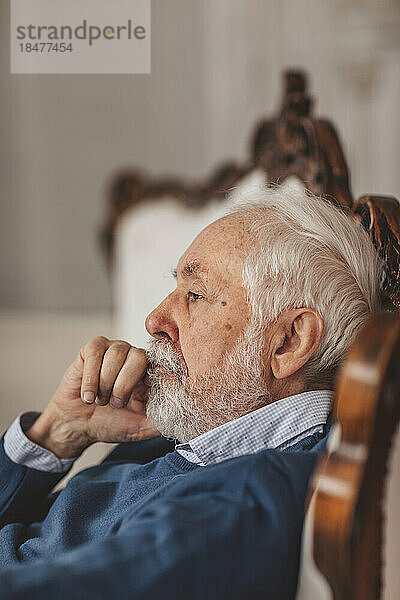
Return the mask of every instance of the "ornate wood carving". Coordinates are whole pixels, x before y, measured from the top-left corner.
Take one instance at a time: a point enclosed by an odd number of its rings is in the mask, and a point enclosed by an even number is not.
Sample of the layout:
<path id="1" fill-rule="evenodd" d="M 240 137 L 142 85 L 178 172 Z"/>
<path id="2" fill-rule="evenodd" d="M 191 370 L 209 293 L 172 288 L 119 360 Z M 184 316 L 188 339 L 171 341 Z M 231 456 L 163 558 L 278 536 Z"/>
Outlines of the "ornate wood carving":
<path id="1" fill-rule="evenodd" d="M 362 196 L 356 202 L 353 207 L 352 213 L 355 218 L 361 221 L 364 227 L 370 234 L 372 240 L 385 264 L 385 270 L 384 277 L 381 283 L 381 287 L 387 301 L 387 308 L 391 308 L 400 309 L 400 205 L 396 198 L 392 197 L 376 196 Z"/>
<path id="2" fill-rule="evenodd" d="M 260 122 L 256 129 L 252 147 L 253 164 L 264 168 L 267 174 L 267 180 L 272 183 L 281 182 L 290 175 L 296 175 L 313 194 L 327 196 L 334 202 L 346 207 L 352 207 L 352 197 L 350 189 L 348 169 L 338 136 L 333 126 L 329 121 L 318 119 L 312 115 L 313 100 L 308 94 L 306 74 L 299 71 L 289 71 L 284 74 L 285 85 L 281 106 L 277 116 Z"/>
<path id="3" fill-rule="evenodd" d="M 386 312 L 371 319 L 354 344 L 340 372 L 335 396 L 334 413 L 341 427 L 341 441 L 338 449 L 329 456 L 322 457 L 313 478 L 311 493 L 316 489 L 316 498 L 314 518 L 314 558 L 318 567 L 328 580 L 332 588 L 335 600 L 378 600 L 381 596 L 382 546 L 382 501 L 388 457 L 392 441 L 400 416 L 400 317 Z"/>

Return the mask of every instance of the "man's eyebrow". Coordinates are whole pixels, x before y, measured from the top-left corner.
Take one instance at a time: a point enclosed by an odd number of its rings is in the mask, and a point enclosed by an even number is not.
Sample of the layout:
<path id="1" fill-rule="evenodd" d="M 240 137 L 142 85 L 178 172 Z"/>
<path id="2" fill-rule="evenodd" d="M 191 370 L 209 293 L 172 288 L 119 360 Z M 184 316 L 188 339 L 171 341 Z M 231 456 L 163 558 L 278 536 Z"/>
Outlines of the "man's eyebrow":
<path id="1" fill-rule="evenodd" d="M 186 263 L 180 272 L 181 276 L 185 278 L 190 277 L 194 275 L 199 275 L 204 271 L 198 261 L 191 261 L 187 263 Z M 172 275 L 176 280 L 177 276 L 177 270 L 175 267 L 172 271 Z"/>

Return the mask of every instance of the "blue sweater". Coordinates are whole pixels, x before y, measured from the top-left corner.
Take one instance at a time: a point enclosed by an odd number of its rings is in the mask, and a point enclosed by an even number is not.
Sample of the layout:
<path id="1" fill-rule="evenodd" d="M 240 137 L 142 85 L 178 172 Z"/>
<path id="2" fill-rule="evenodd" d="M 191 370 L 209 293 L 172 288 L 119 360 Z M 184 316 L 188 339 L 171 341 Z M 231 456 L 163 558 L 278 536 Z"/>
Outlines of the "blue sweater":
<path id="1" fill-rule="evenodd" d="M 206 467 L 200 467 L 187 461 L 173 449 L 173 444 L 162 438 L 119 445 L 102 464 L 78 473 L 60 493 L 49 493 L 62 475 L 42 472 L 13 463 L 0 446 L 0 600 L 71 600 L 182 598 L 191 599 L 291 599 L 295 594 L 304 506 L 309 478 L 324 440 L 320 434 L 307 438 L 288 451 L 266 450 Z"/>

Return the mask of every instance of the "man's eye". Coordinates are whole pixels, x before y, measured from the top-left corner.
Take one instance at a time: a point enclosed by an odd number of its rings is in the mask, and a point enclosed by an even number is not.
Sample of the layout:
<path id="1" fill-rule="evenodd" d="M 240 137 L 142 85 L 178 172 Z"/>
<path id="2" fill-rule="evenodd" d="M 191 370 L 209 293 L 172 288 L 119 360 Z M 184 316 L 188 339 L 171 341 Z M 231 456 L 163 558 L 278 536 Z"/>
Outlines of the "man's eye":
<path id="1" fill-rule="evenodd" d="M 194 292 L 190 291 L 189 291 L 187 295 L 190 302 L 195 302 L 204 298 L 203 296 Z"/>

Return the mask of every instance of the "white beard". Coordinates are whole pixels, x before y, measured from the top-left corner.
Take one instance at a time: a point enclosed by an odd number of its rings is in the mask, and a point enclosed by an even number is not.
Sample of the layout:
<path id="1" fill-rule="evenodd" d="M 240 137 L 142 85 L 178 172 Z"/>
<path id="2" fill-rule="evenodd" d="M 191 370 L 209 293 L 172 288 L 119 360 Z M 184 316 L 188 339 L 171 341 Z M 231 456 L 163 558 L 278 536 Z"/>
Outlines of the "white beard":
<path id="1" fill-rule="evenodd" d="M 163 436 L 182 442 L 186 442 L 203 433 L 272 402 L 272 397 L 265 380 L 262 356 L 262 335 L 256 327 L 250 324 L 237 342 L 232 352 L 225 356 L 221 368 L 201 376 L 189 377 L 178 354 L 171 344 L 165 340 L 151 340 L 148 352 L 149 365 L 148 372 L 151 383 L 151 388 L 146 407 L 146 413 Z"/>

